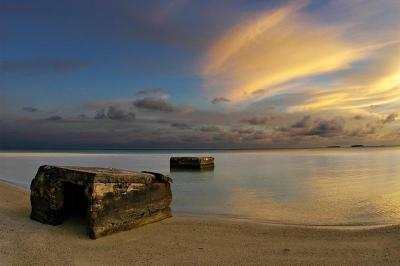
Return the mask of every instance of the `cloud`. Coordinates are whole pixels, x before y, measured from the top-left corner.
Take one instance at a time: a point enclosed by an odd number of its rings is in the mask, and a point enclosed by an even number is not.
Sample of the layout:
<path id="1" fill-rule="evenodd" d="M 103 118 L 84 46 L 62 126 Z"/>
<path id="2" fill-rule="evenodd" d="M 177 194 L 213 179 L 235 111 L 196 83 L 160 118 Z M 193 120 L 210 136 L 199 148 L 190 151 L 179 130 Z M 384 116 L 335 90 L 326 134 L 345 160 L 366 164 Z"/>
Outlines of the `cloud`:
<path id="1" fill-rule="evenodd" d="M 34 107 L 28 106 L 24 107 L 23 108 L 24 111 L 32 113 L 38 111 L 38 109 Z"/>
<path id="2" fill-rule="evenodd" d="M 171 126 L 172 127 L 184 130 L 189 129 L 193 128 L 192 127 L 185 123 L 177 122 L 172 123 L 170 124 Z"/>
<path id="3" fill-rule="evenodd" d="M 202 73 L 206 81 L 206 88 L 214 89 L 219 93 L 223 92 L 233 101 L 239 101 L 247 99 L 267 91 L 272 96 L 275 92 L 271 91 L 274 86 L 296 79 L 315 76 L 345 68 L 352 62 L 363 55 L 363 49 L 358 48 L 342 39 L 339 27 L 324 27 L 315 23 L 311 23 L 308 18 L 299 11 L 308 3 L 304 1 L 297 2 L 271 11 L 263 12 L 257 15 L 252 14 L 252 18 L 233 27 L 220 36 L 209 49 L 203 63 Z"/>
<path id="4" fill-rule="evenodd" d="M 240 134 L 251 134 L 255 132 L 255 129 L 253 128 L 236 128 L 232 129 L 232 132 Z"/>
<path id="5" fill-rule="evenodd" d="M 98 120 L 105 119 L 107 119 L 119 121 L 133 121 L 136 117 L 135 113 L 128 111 L 126 111 L 116 106 L 111 106 L 106 109 L 103 109 L 97 110 L 94 118 Z"/>
<path id="6" fill-rule="evenodd" d="M 220 127 L 216 126 L 204 126 L 200 128 L 200 131 L 203 132 L 222 132 L 222 129 Z"/>
<path id="7" fill-rule="evenodd" d="M 255 95 L 263 94 L 267 91 L 264 89 L 260 89 L 255 91 L 254 91 L 250 94 Z"/>
<path id="8" fill-rule="evenodd" d="M 271 120 L 271 118 L 264 116 L 253 116 L 253 117 L 242 119 L 241 122 L 246 123 L 252 125 L 265 125 L 267 122 Z"/>
<path id="9" fill-rule="evenodd" d="M 293 128 L 306 128 L 310 126 L 311 120 L 311 116 L 309 115 L 307 115 L 302 118 L 302 119 L 291 126 Z"/>
<path id="10" fill-rule="evenodd" d="M 354 130 L 350 130 L 347 132 L 347 136 L 351 137 L 355 137 L 364 138 L 369 135 L 373 135 L 377 133 L 380 128 L 379 126 L 374 125 L 370 123 L 368 123 L 363 126 L 355 128 Z"/>
<path id="11" fill-rule="evenodd" d="M 396 121 L 396 120 L 398 116 L 398 114 L 396 113 L 392 113 L 388 115 L 387 116 L 383 121 L 383 123 L 390 123 Z"/>
<path id="12" fill-rule="evenodd" d="M 110 106 L 107 113 L 107 117 L 112 120 L 130 121 L 135 119 L 135 114 L 132 112 L 126 112 L 123 110 L 113 106 Z"/>
<path id="13" fill-rule="evenodd" d="M 398 110 L 400 99 L 400 70 L 397 59 L 400 55 L 400 42 L 391 42 L 377 46 L 372 51 L 368 58 L 355 63 L 345 71 L 341 72 L 335 77 L 335 81 L 328 90 L 323 90 L 319 87 L 315 87 L 315 85 L 310 85 L 310 91 L 308 99 L 302 103 L 288 109 L 291 111 L 340 110 L 368 110 L 377 112 Z"/>
<path id="14" fill-rule="evenodd" d="M 290 143 L 291 146 L 297 143 L 313 143 L 319 146 L 330 145 L 336 145 L 340 144 L 347 145 L 354 144 L 354 142 L 359 142 L 371 145 L 380 145 L 384 143 L 396 142 L 393 137 L 393 132 L 397 131 L 396 127 L 386 126 L 384 121 L 389 117 L 390 121 L 394 116 L 387 115 L 384 119 L 377 115 L 371 114 L 355 115 L 348 112 L 343 112 L 339 113 L 335 116 L 329 112 L 319 114 L 305 115 L 299 119 L 291 120 L 298 115 L 288 114 L 286 121 L 292 120 L 290 126 L 285 126 L 284 123 L 280 123 L 280 126 L 275 127 L 274 134 L 278 142 Z"/>
<path id="15" fill-rule="evenodd" d="M 56 122 L 51 123 L 41 119 L 23 119 L 16 121 L 7 120 L 0 123 L 0 134 L 3 140 L 2 147 L 44 147 L 92 147 L 173 148 L 257 148 L 280 147 L 301 147 L 337 145 L 360 143 L 367 145 L 393 144 L 400 140 L 396 124 L 384 124 L 381 117 L 364 115 L 363 120 L 354 120 L 354 115 L 343 113 L 343 116 L 332 117 L 329 113 L 319 115 L 315 114 L 303 116 L 296 114 L 281 114 L 278 119 L 273 119 L 270 124 L 261 127 L 255 126 L 248 126 L 238 123 L 238 117 L 245 117 L 244 113 L 230 113 L 218 118 L 218 113 L 208 112 L 203 114 L 193 113 L 172 113 L 170 118 L 161 121 L 157 118 L 166 114 L 157 114 L 149 117 L 143 116 L 136 118 L 134 123 L 117 123 L 110 119 L 123 119 L 115 121 L 127 121 L 120 111 L 112 111 L 108 112 L 109 108 L 98 109 L 96 120 L 91 117 L 77 118 L 73 120 L 54 118 L 50 118 Z M 25 134 L 33 127 L 39 124 L 41 131 Z M 117 106 L 126 116 L 130 110 Z"/>
<path id="16" fill-rule="evenodd" d="M 210 102 L 213 104 L 217 104 L 225 102 L 230 102 L 230 100 L 224 97 L 216 97 Z"/>
<path id="17" fill-rule="evenodd" d="M 345 110 L 351 113 L 363 114 L 396 112 L 400 107 L 400 71 L 398 61 L 400 54 L 400 18 L 396 15 L 400 10 L 399 1 L 386 1 L 384 5 L 366 1 L 333 1 L 317 7 L 310 1 L 293 1 L 288 4 L 272 9 L 250 13 L 249 17 L 243 17 L 235 24 L 227 29 L 212 42 L 201 61 L 201 73 L 204 79 L 204 90 L 208 97 L 224 95 L 239 106 L 257 101 L 280 101 L 273 106 L 283 112 L 315 113 L 321 111 L 330 111 Z M 384 21 L 380 19 L 384 13 L 389 18 Z M 369 106 L 376 106 L 373 111 Z"/>
<path id="18" fill-rule="evenodd" d="M 56 115 L 52 116 L 51 116 L 46 119 L 48 121 L 60 121 L 64 119 L 60 116 Z"/>
<path id="19" fill-rule="evenodd" d="M 344 118 L 338 117 L 331 119 L 317 118 L 313 119 L 310 115 L 306 115 L 300 120 L 291 125 L 289 129 L 285 127 L 279 129 L 282 132 L 288 132 L 292 136 L 309 136 L 330 137 L 339 137 L 346 133 L 344 128 L 345 122 Z"/>
<path id="20" fill-rule="evenodd" d="M 0 61 L 0 71 L 4 73 L 13 72 L 44 72 L 42 71 L 60 73 L 77 70 L 87 67 L 88 63 L 83 62 L 79 60 L 67 59 L 60 59 L 56 58 L 52 59 L 39 58 L 37 59 L 22 59 L 6 60 Z"/>
<path id="21" fill-rule="evenodd" d="M 352 118 L 355 120 L 361 120 L 365 118 L 361 115 L 356 115 Z"/>
<path id="22" fill-rule="evenodd" d="M 340 135 L 343 132 L 344 128 L 344 120 L 342 119 L 337 118 L 329 120 L 319 119 L 313 123 L 312 127 L 308 129 L 305 133 L 305 135 L 317 135 L 323 137 L 328 137 Z"/>
<path id="23" fill-rule="evenodd" d="M 107 118 L 105 109 L 100 109 L 96 111 L 94 118 L 99 120 L 101 119 L 105 119 Z"/>
<path id="24" fill-rule="evenodd" d="M 167 101 L 166 99 L 153 97 L 143 97 L 145 98 L 134 100 L 133 104 L 136 108 L 149 110 L 149 111 L 170 112 L 178 111 L 179 109 Z"/>
<path id="25" fill-rule="evenodd" d="M 270 138 L 269 134 L 263 130 L 257 130 L 253 128 L 232 128 L 231 131 L 234 135 L 233 138 L 239 138 L 240 141 L 245 143 L 248 142 L 256 143 L 260 141 L 265 140 Z"/>

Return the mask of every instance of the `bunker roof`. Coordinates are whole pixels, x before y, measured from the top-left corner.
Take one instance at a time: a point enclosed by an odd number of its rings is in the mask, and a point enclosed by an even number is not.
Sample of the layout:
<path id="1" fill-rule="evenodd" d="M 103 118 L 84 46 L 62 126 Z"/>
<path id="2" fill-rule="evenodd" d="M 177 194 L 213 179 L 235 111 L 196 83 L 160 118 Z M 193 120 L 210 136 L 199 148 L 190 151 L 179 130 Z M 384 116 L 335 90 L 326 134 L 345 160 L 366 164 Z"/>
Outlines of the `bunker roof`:
<path id="1" fill-rule="evenodd" d="M 90 167 L 64 166 L 56 166 L 44 165 L 39 168 L 43 170 L 44 174 L 55 178 L 67 175 L 70 179 L 77 181 L 81 181 L 89 183 L 139 183 L 148 184 L 156 182 L 171 182 L 172 180 L 167 176 L 161 174 L 150 172 L 139 172 L 112 168 Z M 42 171 L 38 171 L 39 174 Z"/>

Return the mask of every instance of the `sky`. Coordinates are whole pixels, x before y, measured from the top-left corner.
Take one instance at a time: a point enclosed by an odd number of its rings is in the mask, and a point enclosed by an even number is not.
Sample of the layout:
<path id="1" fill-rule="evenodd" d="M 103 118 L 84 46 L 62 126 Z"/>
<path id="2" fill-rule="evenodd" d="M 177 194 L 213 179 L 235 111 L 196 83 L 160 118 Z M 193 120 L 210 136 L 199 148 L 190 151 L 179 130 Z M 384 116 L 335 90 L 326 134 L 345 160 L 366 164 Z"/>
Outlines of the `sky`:
<path id="1" fill-rule="evenodd" d="M 334 145 L 400 145 L 400 8 L 400 0 L 328 0 L 270 1 L 266 0 L 198 1 L 183 0 L 161 1 L 104 1 L 0 0 L 0 149 L 102 148 L 151 149 L 219 149 L 324 147 Z"/>

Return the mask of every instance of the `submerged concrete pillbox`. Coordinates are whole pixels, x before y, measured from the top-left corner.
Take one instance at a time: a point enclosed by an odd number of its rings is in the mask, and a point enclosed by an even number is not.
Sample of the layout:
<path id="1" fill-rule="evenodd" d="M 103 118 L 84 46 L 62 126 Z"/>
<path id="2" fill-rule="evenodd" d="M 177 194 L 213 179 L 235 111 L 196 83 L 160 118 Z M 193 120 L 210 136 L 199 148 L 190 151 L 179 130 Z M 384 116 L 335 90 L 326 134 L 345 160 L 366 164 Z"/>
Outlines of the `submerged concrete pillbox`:
<path id="1" fill-rule="evenodd" d="M 196 169 L 209 168 L 213 168 L 214 166 L 214 158 L 212 157 L 171 157 L 170 160 L 170 167 L 173 168 L 183 168 Z"/>
<path id="2" fill-rule="evenodd" d="M 46 224 L 56 225 L 61 224 L 71 211 L 83 213 L 87 220 L 87 230 L 89 237 L 94 239 L 112 233 L 130 229 L 137 226 L 161 220 L 171 216 L 170 204 L 172 200 L 172 195 L 170 185 L 171 179 L 161 174 L 149 172 L 134 172 L 110 168 L 66 167 L 44 165 L 39 168 L 37 173 L 31 184 L 31 203 L 32 207 L 31 218 Z"/>

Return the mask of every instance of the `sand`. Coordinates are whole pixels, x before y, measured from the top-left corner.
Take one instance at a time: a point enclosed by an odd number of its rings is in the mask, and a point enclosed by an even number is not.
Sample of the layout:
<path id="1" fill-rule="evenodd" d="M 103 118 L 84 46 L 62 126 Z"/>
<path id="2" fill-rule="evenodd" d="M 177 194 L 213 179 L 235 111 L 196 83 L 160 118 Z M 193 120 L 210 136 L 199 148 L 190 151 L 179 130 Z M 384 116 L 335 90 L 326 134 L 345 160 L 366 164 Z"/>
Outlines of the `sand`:
<path id="1" fill-rule="evenodd" d="M 57 226 L 46 225 L 30 220 L 29 215 L 30 211 L 29 192 L 0 181 L 0 265 L 158 265 L 345 265 L 400 265 L 400 226 L 390 226 L 371 229 L 341 229 L 271 225 L 254 222 L 201 218 L 176 217 L 125 232 L 119 233 L 95 240 L 88 239 L 85 234 L 84 221 L 78 219 L 66 221 L 63 225 Z"/>

